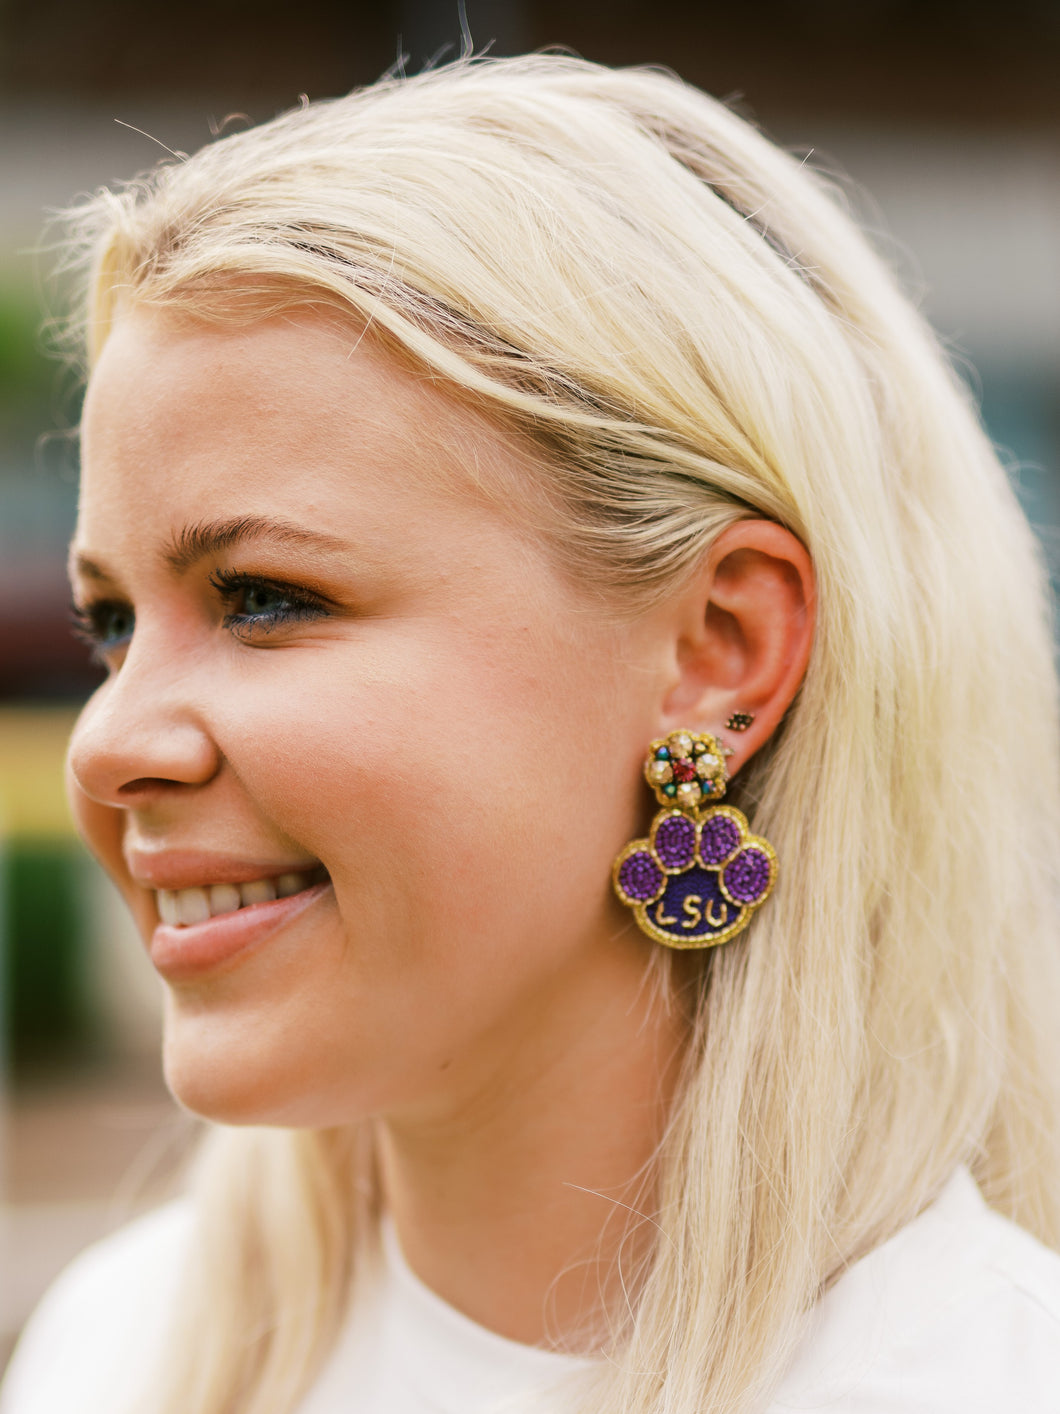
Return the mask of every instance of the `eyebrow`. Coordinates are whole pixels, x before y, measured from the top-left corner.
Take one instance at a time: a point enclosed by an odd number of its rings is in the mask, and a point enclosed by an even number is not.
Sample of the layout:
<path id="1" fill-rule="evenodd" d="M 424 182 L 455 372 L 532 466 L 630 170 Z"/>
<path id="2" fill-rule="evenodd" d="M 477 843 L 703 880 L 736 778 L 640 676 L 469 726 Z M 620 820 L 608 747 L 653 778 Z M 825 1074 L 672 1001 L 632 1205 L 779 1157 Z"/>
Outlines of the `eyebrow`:
<path id="1" fill-rule="evenodd" d="M 96 581 L 110 581 L 112 577 L 103 566 L 82 552 L 71 554 L 68 565 L 68 572 L 71 578 L 75 576 Z"/>
<path id="2" fill-rule="evenodd" d="M 332 554 L 348 554 L 350 547 L 340 538 L 287 521 L 260 516 L 245 516 L 211 521 L 205 521 L 186 526 L 168 541 L 163 551 L 163 559 L 176 573 L 183 573 L 205 557 L 221 552 L 245 541 L 267 539 L 277 544 L 317 550 Z M 84 553 L 78 551 L 72 558 L 71 567 L 79 576 L 96 581 L 110 581 L 113 577 L 104 566 Z"/>
<path id="3" fill-rule="evenodd" d="M 203 558 L 230 548 L 234 545 L 249 540 L 268 539 L 277 544 L 318 550 L 330 553 L 349 553 L 349 546 L 337 537 L 287 521 L 259 516 L 245 516 L 219 520 L 199 522 L 185 527 L 170 540 L 163 554 L 166 563 L 178 573 L 184 572 Z"/>

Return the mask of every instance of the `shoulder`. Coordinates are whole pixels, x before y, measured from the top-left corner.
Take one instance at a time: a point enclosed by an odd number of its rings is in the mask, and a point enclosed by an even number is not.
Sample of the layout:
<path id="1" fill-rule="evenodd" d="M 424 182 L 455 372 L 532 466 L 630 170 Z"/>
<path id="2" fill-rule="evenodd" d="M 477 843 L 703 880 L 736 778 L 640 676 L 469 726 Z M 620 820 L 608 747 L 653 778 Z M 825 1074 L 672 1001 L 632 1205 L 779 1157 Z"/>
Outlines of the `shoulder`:
<path id="1" fill-rule="evenodd" d="M 967 1170 L 958 1170 L 936 1202 L 889 1241 L 851 1268 L 825 1296 L 813 1317 L 808 1334 L 769 1412 L 780 1414 L 825 1403 L 834 1414 L 1005 1414 L 1056 1414 L 1060 1406 L 1060 1256 L 987 1207 Z"/>
<path id="2" fill-rule="evenodd" d="M 133 1396 L 141 1376 L 160 1347 L 192 1225 L 191 1205 L 177 1202 L 149 1214 L 85 1250 L 56 1280 L 27 1324 L 14 1353 L 0 1395 L 0 1414 L 66 1414 L 73 1408 L 84 1414 L 117 1414 Z"/>

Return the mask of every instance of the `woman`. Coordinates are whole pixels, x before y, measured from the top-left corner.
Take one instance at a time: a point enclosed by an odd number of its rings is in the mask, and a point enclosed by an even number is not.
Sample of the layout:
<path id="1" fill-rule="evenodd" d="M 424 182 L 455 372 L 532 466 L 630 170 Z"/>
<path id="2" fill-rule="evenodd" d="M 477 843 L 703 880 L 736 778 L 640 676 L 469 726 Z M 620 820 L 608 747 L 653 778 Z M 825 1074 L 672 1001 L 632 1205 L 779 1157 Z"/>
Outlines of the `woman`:
<path id="1" fill-rule="evenodd" d="M 37 1314 L 10 1376 L 4 1414 L 64 1409 L 403 1414 L 512 1408 L 679 1414 L 827 1406 L 834 1411 L 1053 1410 L 1060 1383 L 1060 1285 L 1055 1028 L 1056 699 L 1041 568 L 1002 471 L 931 337 L 820 181 L 717 104 L 661 75 L 542 57 L 457 66 L 301 109 L 89 202 L 78 214 L 90 266 L 83 497 L 71 562 L 78 615 L 111 673 L 83 713 L 70 750 L 70 791 L 83 836 L 125 893 L 166 987 L 165 1072 L 179 1101 L 214 1122 L 190 1198 L 82 1257 Z"/>

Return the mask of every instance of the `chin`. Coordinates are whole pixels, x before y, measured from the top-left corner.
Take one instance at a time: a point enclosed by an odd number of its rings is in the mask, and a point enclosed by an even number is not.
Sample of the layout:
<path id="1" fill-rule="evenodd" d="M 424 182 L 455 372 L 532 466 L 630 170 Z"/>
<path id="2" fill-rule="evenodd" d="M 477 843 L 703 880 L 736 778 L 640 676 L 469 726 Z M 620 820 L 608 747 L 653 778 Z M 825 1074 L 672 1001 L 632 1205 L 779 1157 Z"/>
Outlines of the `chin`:
<path id="1" fill-rule="evenodd" d="M 245 1036 L 233 1035 L 231 1026 L 214 1026 L 204 1017 L 182 1017 L 171 1004 L 167 1009 L 162 1056 L 165 1082 L 178 1103 L 193 1114 L 220 1124 L 243 1126 L 299 1123 L 288 1115 L 297 1108 L 284 1063 Z"/>
<path id="2" fill-rule="evenodd" d="M 163 1049 L 163 1068 L 166 1084 L 177 1102 L 186 1110 L 204 1119 L 220 1124 L 244 1126 L 269 1123 L 268 1105 L 261 1085 L 251 1074 L 237 1066 L 227 1066 L 186 1055 L 183 1047 L 167 1043 Z"/>
<path id="3" fill-rule="evenodd" d="M 299 1046 L 305 1035 L 269 1034 L 263 1023 L 193 1011 L 185 1012 L 170 996 L 166 1009 L 163 1048 L 163 1071 L 168 1088 L 183 1109 L 215 1123 L 234 1126 L 270 1126 L 319 1129 L 355 1123 L 373 1112 L 372 1096 L 360 1094 L 350 1077 L 364 1069 L 351 1059 L 337 1069 L 315 1045 Z"/>

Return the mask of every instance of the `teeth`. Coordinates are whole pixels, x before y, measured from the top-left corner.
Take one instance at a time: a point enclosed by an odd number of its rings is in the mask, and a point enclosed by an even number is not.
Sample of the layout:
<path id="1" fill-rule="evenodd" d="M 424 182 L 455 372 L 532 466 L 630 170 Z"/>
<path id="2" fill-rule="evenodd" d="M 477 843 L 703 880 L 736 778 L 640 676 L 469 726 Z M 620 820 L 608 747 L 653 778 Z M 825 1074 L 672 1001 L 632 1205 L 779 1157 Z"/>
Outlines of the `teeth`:
<path id="1" fill-rule="evenodd" d="M 277 895 L 273 879 L 262 879 L 248 882 L 240 885 L 239 887 L 243 905 L 274 901 Z"/>
<path id="2" fill-rule="evenodd" d="M 212 917 L 238 910 L 241 905 L 241 897 L 239 887 L 229 884 L 212 885 L 209 891 L 210 913 Z"/>
<path id="3" fill-rule="evenodd" d="M 179 890 L 176 895 L 178 922 L 185 927 L 206 921 L 210 916 L 210 902 L 207 892 L 199 887 Z"/>
<path id="4" fill-rule="evenodd" d="M 157 904 L 160 917 L 163 923 L 172 926 L 177 924 L 179 920 L 176 893 L 161 889 L 157 894 Z"/>
<path id="5" fill-rule="evenodd" d="M 235 911 L 244 906 L 271 901 L 297 894 L 311 885 L 315 876 L 313 871 L 299 872 L 290 871 L 273 878 L 263 878 L 238 885 L 224 884 L 175 890 L 157 890 L 156 895 L 158 912 L 162 923 L 172 926 L 189 926 L 203 922 L 210 918 Z"/>

